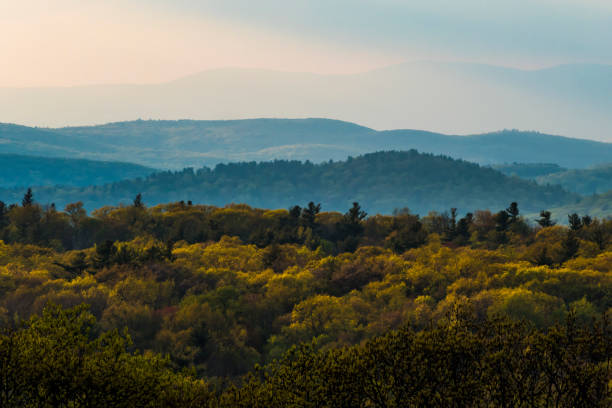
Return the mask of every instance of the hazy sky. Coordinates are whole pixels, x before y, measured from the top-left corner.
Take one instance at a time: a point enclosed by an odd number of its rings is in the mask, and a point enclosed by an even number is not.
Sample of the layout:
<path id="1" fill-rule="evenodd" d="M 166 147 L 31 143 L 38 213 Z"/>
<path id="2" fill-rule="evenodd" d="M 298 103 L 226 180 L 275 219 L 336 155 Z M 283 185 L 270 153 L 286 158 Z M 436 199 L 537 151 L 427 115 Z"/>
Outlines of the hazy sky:
<path id="1" fill-rule="evenodd" d="M 98 83 L 141 83 L 165 81 L 207 69 L 232 66 L 326 73 L 353 73 L 404 61 L 423 60 L 470 61 L 526 68 L 533 68 L 563 63 L 581 62 L 612 63 L 612 0 L 207 0 L 0 0 L 0 86 L 72 85 Z"/>

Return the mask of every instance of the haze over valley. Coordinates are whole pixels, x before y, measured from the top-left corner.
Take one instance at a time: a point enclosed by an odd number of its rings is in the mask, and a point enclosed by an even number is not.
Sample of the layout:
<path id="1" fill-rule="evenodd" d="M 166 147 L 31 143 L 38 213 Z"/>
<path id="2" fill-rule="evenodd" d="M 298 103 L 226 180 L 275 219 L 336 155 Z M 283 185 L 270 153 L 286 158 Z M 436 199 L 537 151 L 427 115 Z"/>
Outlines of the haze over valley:
<path id="1" fill-rule="evenodd" d="M 320 117 L 353 122 L 379 130 L 396 129 L 419 129 L 450 134 L 473 134 L 509 129 L 516 129 L 610 142 L 612 123 L 612 65 L 576 64 L 561 65 L 543 69 L 524 70 L 472 63 L 410 62 L 355 74 L 317 74 L 234 68 L 210 70 L 168 82 L 146 85 L 102 85 L 59 87 L 0 88 L 0 121 L 26 125 L 55 127 L 99 124 L 137 119 L 200 119 L 209 120 L 262 118 L 301 118 Z"/>

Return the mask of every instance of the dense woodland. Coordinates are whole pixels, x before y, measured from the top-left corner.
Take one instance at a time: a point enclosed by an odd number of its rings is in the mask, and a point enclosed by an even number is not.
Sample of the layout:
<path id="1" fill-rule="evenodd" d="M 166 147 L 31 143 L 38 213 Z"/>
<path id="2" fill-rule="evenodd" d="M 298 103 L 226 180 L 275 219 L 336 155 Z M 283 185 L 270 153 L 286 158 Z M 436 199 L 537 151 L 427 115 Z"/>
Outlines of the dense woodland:
<path id="1" fill-rule="evenodd" d="M 262 210 L 243 205 L 216 207 L 183 202 L 147 207 L 139 194 L 126 206 L 101 208 L 88 215 L 78 201 L 61 209 L 39 205 L 29 191 L 17 205 L 0 207 L 0 406 L 221 406 L 302 407 L 491 406 L 593 407 L 611 405 L 612 335 L 608 319 L 612 309 L 612 220 L 569 213 L 567 227 L 554 224 L 546 210 L 535 220 L 525 219 L 518 203 L 511 202 L 493 212 L 478 210 L 460 216 L 455 208 L 421 217 L 404 208 L 389 216 L 369 215 L 355 202 L 343 212 L 327 212 L 316 202 L 281 210 Z"/>
<path id="2" fill-rule="evenodd" d="M 345 161 L 314 164 L 310 162 L 284 161 L 219 164 L 215 168 L 187 169 L 176 172 L 161 172 L 142 179 L 126 180 L 101 186 L 80 188 L 34 187 L 34 192 L 42 203 L 54 203 L 61 208 L 72 202 L 82 201 L 87 209 L 130 202 L 139 192 L 150 205 L 184 200 L 221 206 L 231 202 L 247 203 L 252 206 L 266 208 L 287 208 L 296 203 L 313 201 L 320 202 L 326 210 L 343 211 L 356 200 L 372 213 L 391 214 L 394 209 L 407 206 L 415 213 L 425 215 L 431 210 L 443 211 L 448 209 L 450 203 L 464 214 L 477 208 L 495 210 L 512 201 L 521 202 L 524 212 L 537 212 L 544 208 L 557 207 L 577 202 L 580 197 L 557 186 L 541 186 L 532 181 L 506 176 L 495 170 L 448 157 L 420 153 L 413 150 L 404 152 L 380 152 L 349 159 Z M 6 202 L 19 202 L 24 189 L 0 190 L 0 199 Z"/>
<path id="3" fill-rule="evenodd" d="M 0 174 L 0 187 L 51 186 L 55 185 L 64 186 L 87 186 L 104 184 L 126 179 L 144 177 L 155 172 L 155 169 L 128 163 L 59 158 L 29 156 L 6 154 L 0 154 L 0 161 L 3 170 Z"/>

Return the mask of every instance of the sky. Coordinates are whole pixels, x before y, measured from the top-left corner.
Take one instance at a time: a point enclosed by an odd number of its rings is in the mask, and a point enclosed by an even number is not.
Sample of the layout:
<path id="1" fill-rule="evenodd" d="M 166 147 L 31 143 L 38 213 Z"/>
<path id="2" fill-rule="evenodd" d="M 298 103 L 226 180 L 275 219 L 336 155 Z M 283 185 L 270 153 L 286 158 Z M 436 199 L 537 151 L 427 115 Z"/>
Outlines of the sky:
<path id="1" fill-rule="evenodd" d="M 205 70 L 227 67 L 262 68 L 283 71 L 341 74 L 362 72 L 402 62 L 426 60 L 473 62 L 527 69 L 533 69 L 568 63 L 589 63 L 612 64 L 612 0 L 266 0 L 0 0 L 0 87 L 64 86 L 119 83 L 153 83 L 167 81 Z"/>

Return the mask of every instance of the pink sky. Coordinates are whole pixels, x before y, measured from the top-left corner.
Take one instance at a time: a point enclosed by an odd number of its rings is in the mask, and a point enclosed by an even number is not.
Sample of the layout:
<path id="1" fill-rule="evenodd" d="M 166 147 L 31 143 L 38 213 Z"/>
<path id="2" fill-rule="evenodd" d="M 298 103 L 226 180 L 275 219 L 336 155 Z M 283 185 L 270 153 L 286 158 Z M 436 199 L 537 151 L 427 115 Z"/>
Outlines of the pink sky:
<path id="1" fill-rule="evenodd" d="M 369 50 L 336 46 L 319 41 L 306 41 L 295 36 L 281 35 L 272 30 L 229 22 L 218 18 L 192 17 L 137 8 L 107 4 L 96 4 L 74 7 L 43 7 L 43 2 L 36 2 L 41 8 L 25 5 L 15 1 L 0 8 L 0 47 L 3 62 L 0 66 L 0 86 L 16 87 L 29 86 L 63 86 L 110 83 L 147 83 L 167 81 L 205 70 L 223 67 L 242 67 L 323 73 L 348 73 L 359 72 L 398 62 L 400 58 Z M 58 0 L 59 4 L 70 3 L 64 0 Z"/>
<path id="2" fill-rule="evenodd" d="M 476 62 L 524 68 L 535 68 L 563 63 L 612 63 L 612 1 L 604 0 L 258 0 L 5 0 L 0 3 L 0 86 L 46 86 L 112 83 L 146 83 L 167 81 L 209 69 L 228 67 L 263 68 L 283 71 L 325 73 L 356 73 L 401 62 L 423 60 Z"/>

